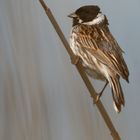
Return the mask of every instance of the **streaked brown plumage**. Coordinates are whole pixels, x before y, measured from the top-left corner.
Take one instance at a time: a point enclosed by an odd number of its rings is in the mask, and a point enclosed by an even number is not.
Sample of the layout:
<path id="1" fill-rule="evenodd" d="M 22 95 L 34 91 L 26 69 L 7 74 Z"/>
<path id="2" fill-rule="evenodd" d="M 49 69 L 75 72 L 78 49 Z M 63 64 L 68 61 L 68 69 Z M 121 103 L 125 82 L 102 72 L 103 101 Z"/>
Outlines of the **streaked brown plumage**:
<path id="1" fill-rule="evenodd" d="M 128 78 L 129 74 L 127 66 L 123 58 L 123 52 L 114 38 L 110 32 L 108 27 L 108 23 L 107 19 L 105 15 L 101 14 L 100 10 L 98 6 L 85 6 L 80 8 L 74 13 L 75 14 L 70 15 L 73 19 L 73 25 L 71 33 L 70 41 L 70 45 L 74 53 L 82 59 L 86 72 L 91 76 L 97 79 L 103 80 L 107 80 L 109 83 L 112 89 L 112 94 L 116 111 L 119 112 L 121 111 L 121 105 L 123 105 L 124 107 L 125 102 L 122 89 L 120 83 L 119 78 L 120 80 L 120 76 L 128 82 Z"/>

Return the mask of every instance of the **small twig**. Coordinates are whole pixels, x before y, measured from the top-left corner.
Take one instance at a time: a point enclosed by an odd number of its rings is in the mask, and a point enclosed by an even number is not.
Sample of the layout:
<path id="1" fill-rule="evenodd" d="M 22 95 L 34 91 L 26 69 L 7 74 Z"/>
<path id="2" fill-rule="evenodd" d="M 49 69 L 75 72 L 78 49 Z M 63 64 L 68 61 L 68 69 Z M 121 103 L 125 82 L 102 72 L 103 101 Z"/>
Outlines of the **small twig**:
<path id="1" fill-rule="evenodd" d="M 44 2 L 43 0 L 39 0 L 47 15 L 52 24 L 55 29 L 55 30 L 60 38 L 65 47 L 65 48 L 71 57 L 72 59 L 74 56 L 74 55 L 71 49 L 70 48 L 68 43 L 63 33 L 55 19 L 51 12 L 51 11 Z"/>
<path id="2" fill-rule="evenodd" d="M 48 7 L 43 0 L 39 0 L 46 13 L 52 24 L 54 28 L 61 40 L 64 45 L 64 46 L 71 58 L 72 59 L 74 59 L 75 56 L 72 51 L 62 31 L 56 21 L 51 11 Z M 96 104 L 99 111 L 109 129 L 114 140 L 121 140 L 111 120 L 104 107 L 102 103 L 99 98 L 99 100 Z M 76 67 L 79 72 L 79 73 L 83 80 L 91 96 L 94 100 L 95 102 L 97 94 L 92 85 L 85 72 L 83 67 L 80 60 L 79 62 L 78 60 L 78 64 L 77 62 Z"/>

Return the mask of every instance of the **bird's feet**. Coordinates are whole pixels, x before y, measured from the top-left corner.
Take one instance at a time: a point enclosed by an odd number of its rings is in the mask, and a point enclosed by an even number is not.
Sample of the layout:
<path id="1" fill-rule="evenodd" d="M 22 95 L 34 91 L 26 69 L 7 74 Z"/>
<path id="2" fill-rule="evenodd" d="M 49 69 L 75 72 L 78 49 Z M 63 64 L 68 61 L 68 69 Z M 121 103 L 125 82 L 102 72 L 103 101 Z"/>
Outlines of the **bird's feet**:
<path id="1" fill-rule="evenodd" d="M 96 99 L 94 100 L 94 104 L 96 104 L 99 100 L 102 94 L 103 93 L 100 93 L 96 95 Z"/>
<path id="2" fill-rule="evenodd" d="M 108 82 L 107 80 L 103 88 L 100 93 L 96 95 L 96 98 L 94 102 L 96 104 L 99 100 L 103 93 L 105 89 L 108 84 Z"/>
<path id="3" fill-rule="evenodd" d="M 75 55 L 71 58 L 71 63 L 75 65 L 79 62 L 80 58 L 79 56 Z"/>

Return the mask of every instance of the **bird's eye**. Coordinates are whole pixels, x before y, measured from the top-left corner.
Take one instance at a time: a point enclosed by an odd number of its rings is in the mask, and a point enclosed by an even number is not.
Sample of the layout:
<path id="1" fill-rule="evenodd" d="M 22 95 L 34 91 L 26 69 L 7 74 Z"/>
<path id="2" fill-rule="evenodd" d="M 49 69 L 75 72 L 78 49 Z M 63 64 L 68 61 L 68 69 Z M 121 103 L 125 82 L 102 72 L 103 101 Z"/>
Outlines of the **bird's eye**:
<path id="1" fill-rule="evenodd" d="M 78 17 L 75 17 L 75 19 L 79 22 L 77 23 L 82 23 L 84 21 Z"/>

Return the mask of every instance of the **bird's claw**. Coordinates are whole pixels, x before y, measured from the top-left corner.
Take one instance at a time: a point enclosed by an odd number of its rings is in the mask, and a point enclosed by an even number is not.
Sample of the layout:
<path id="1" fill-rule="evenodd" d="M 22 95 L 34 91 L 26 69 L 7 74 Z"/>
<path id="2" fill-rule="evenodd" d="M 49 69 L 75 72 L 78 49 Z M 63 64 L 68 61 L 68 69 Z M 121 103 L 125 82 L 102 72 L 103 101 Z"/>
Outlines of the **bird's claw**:
<path id="1" fill-rule="evenodd" d="M 71 58 L 71 63 L 75 65 L 79 62 L 80 57 L 75 55 Z"/>
<path id="2" fill-rule="evenodd" d="M 96 94 L 96 99 L 94 100 L 94 104 L 95 104 L 99 101 L 100 97 L 100 94 L 98 94 L 97 96 Z"/>

